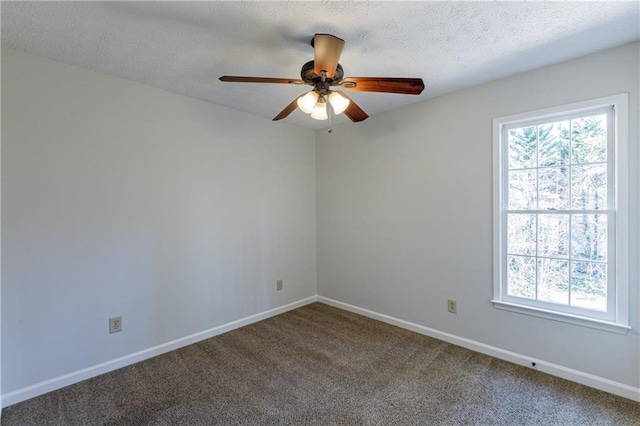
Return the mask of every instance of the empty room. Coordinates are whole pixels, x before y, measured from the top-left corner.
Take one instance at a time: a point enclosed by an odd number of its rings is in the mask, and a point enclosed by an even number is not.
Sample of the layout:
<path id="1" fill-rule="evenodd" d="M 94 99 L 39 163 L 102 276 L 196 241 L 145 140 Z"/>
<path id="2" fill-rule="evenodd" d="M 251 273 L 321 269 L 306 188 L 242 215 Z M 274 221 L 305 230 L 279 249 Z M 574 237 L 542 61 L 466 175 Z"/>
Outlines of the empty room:
<path id="1" fill-rule="evenodd" d="M 640 3 L 636 1 L 570 2 L 205 2 L 1 2 L 0 419 L 3 425 L 336 425 L 526 425 L 640 424 Z"/>

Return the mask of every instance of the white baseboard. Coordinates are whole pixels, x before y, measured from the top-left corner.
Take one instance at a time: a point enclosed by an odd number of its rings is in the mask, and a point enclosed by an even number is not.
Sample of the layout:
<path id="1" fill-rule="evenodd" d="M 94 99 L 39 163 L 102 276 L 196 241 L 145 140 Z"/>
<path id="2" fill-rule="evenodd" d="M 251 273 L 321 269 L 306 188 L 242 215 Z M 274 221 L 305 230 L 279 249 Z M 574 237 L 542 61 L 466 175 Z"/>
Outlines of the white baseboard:
<path id="1" fill-rule="evenodd" d="M 243 318 L 197 333 L 150 348 L 93 366 L 57 377 L 1 395 L 0 404 L 2 408 L 27 400 L 32 398 L 97 376 L 183 347 L 227 332 L 289 311 L 317 301 L 317 296 L 313 296 L 276 308 Z"/>
<path id="2" fill-rule="evenodd" d="M 317 301 L 393 325 L 435 338 L 481 353 L 531 368 L 531 362 L 535 362 L 537 370 L 607 392 L 640 402 L 640 389 L 604 378 L 488 345 L 431 328 L 320 296 L 313 296 L 289 304 L 253 315 L 169 342 L 106 362 L 54 378 L 7 393 L 0 396 L 0 406 L 3 408 L 29 399 L 82 381 L 183 347 L 224 333 L 283 313 Z"/>
<path id="3" fill-rule="evenodd" d="M 321 296 L 317 296 L 318 301 L 338 308 L 387 323 L 460 346 L 474 351 L 530 368 L 532 362 L 535 362 L 535 369 L 561 378 L 640 402 L 640 389 L 604 378 L 513 352 L 441 331 L 369 310 Z"/>

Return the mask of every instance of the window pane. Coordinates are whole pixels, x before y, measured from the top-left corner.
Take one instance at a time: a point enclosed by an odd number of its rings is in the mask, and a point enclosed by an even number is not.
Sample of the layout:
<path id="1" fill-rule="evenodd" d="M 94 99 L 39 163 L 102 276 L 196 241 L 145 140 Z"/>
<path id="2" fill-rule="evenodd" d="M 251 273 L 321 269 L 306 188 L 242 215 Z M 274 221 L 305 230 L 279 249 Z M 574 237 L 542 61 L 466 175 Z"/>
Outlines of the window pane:
<path id="1" fill-rule="evenodd" d="M 572 215 L 571 234 L 571 252 L 572 258 L 601 261 L 607 261 L 607 215 L 601 214 L 578 214 Z"/>
<path id="2" fill-rule="evenodd" d="M 539 192 L 539 210 L 554 209 L 558 210 L 567 209 L 569 204 L 569 172 L 567 167 L 551 167 L 549 168 L 543 168 L 539 169 L 539 180 L 538 184 Z"/>
<path id="3" fill-rule="evenodd" d="M 507 258 L 507 291 L 508 295 L 535 299 L 536 265 L 535 257 L 513 256 L 509 255 Z"/>
<path id="4" fill-rule="evenodd" d="M 516 169 L 527 168 L 536 166 L 536 147 L 537 143 L 536 126 L 527 127 L 509 130 L 508 141 L 509 165 L 509 169 Z"/>
<path id="5" fill-rule="evenodd" d="M 568 257 L 569 232 L 569 214 L 540 214 L 538 217 L 538 256 L 557 257 Z"/>
<path id="6" fill-rule="evenodd" d="M 536 178 L 537 174 L 536 170 L 522 170 L 518 171 L 513 171 L 509 172 L 509 194 L 508 192 L 509 206 L 509 210 L 531 210 L 537 208 L 537 193 L 537 185 Z"/>
<path id="7" fill-rule="evenodd" d="M 538 145 L 539 167 L 562 165 L 568 163 L 569 155 L 569 121 L 558 122 L 538 126 Z"/>
<path id="8" fill-rule="evenodd" d="M 571 305 L 584 308 L 602 311 L 606 311 L 607 305 L 606 301 L 607 283 L 607 273 L 606 264 L 590 262 L 581 262 L 571 262 L 572 266 L 571 277 Z"/>
<path id="9" fill-rule="evenodd" d="M 534 214 L 509 214 L 507 219 L 508 223 L 508 234 L 507 253 L 512 254 L 518 254 L 535 255 L 536 245 L 536 219 Z"/>
<path id="10" fill-rule="evenodd" d="M 572 209 L 579 210 L 588 210 L 605 209 L 607 206 L 607 173 L 606 164 L 598 164 L 596 165 L 573 166 L 571 176 L 572 181 L 571 185 L 572 195 Z"/>
<path id="11" fill-rule="evenodd" d="M 571 121 L 572 132 L 572 163 L 582 163 L 603 162 L 607 161 L 607 127 L 606 123 L 607 119 L 605 114 L 580 118 Z"/>
<path id="12" fill-rule="evenodd" d="M 568 261 L 564 260 L 548 259 L 539 259 L 538 264 L 538 300 L 568 305 L 569 301 L 569 270 Z"/>
<path id="13" fill-rule="evenodd" d="M 495 293 L 497 298 L 529 307 L 585 316 L 614 322 L 617 311 L 607 310 L 620 303 L 616 296 L 618 273 L 614 267 L 618 258 L 614 245 L 618 232 L 628 233 L 627 229 L 618 229 L 615 208 L 619 191 L 616 190 L 618 171 L 613 148 L 618 143 L 626 150 L 626 138 L 615 140 L 615 129 L 619 126 L 614 105 L 626 112 L 626 100 L 616 96 L 611 102 L 593 101 L 569 107 L 563 113 L 557 108 L 495 120 L 494 152 L 498 159 L 494 189 L 499 192 L 494 218 L 500 226 L 495 252 L 501 267 Z"/>

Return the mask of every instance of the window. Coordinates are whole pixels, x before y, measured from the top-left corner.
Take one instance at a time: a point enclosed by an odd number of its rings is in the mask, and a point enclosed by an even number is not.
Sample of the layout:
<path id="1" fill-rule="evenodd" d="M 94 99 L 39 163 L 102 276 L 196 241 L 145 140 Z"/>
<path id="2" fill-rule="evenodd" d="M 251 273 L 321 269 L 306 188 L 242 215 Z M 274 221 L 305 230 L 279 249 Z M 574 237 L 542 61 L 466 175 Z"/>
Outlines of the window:
<path id="1" fill-rule="evenodd" d="M 627 94 L 529 113 L 494 119 L 494 307 L 620 333 L 628 332 L 627 270 L 627 125 Z"/>

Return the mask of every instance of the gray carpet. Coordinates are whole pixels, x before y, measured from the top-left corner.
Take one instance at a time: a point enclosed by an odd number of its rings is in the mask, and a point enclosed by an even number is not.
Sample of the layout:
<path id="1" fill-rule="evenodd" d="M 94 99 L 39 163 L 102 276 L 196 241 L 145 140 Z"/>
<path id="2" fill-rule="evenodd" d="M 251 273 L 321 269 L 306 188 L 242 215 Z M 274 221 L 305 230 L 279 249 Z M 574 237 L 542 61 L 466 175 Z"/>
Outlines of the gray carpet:
<path id="1" fill-rule="evenodd" d="M 308 425 L 499 425 L 640 425 L 640 404 L 629 400 L 483 355 L 437 340 L 321 304 L 316 303 L 184 348 L 6 408 L 2 414 L 2 425 Z"/>

